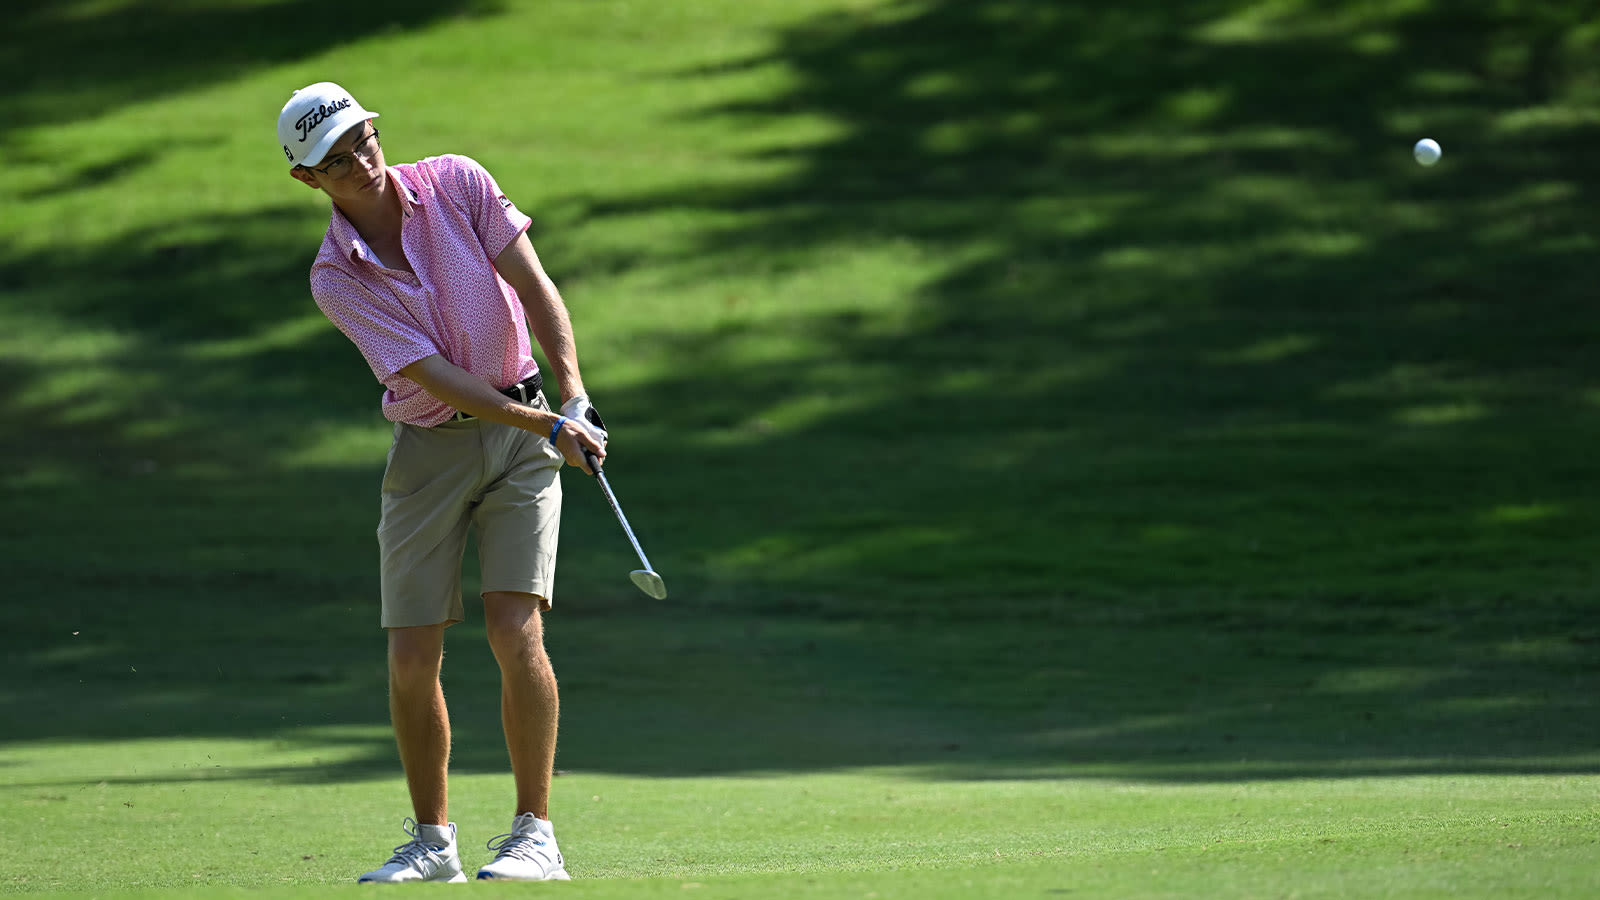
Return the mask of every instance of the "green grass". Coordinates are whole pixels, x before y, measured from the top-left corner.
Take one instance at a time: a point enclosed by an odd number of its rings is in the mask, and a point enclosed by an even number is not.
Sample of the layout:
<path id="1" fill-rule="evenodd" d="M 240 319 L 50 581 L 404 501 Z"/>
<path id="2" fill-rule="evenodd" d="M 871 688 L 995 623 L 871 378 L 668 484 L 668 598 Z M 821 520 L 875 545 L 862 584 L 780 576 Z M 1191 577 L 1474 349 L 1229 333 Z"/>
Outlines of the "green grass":
<path id="1" fill-rule="evenodd" d="M 1463 892 L 1582 891 L 1593 850 L 1593 791 L 1557 777 L 1429 776 L 1157 785 L 1113 780 L 959 781 L 898 767 L 846 773 L 655 779 L 574 773 L 557 778 L 555 799 L 566 812 L 563 839 L 584 849 L 571 859 L 576 897 L 649 896 L 699 887 L 706 896 L 996 896 L 1074 894 L 1130 896 L 1460 896 Z M 332 895 L 348 882 L 349 860 L 370 856 L 373 783 L 310 786 L 261 783 L 229 771 L 227 761 L 245 756 L 274 764 L 312 766 L 314 750 L 170 740 L 126 755 L 118 774 L 103 772 L 101 759 L 70 746 L 55 748 L 57 773 L 83 765 L 106 782 L 36 789 L 29 808 L 46 812 L 33 834 L 66 854 L 112 856 L 122 885 L 197 885 L 177 894 L 212 895 L 216 884 L 252 885 L 248 895 L 306 896 L 306 883 Z M 456 780 L 457 818 L 474 839 L 501 830 L 504 778 L 476 774 Z M 69 872 L 30 872 L 23 887 L 43 889 L 72 886 Z M 117 825 L 85 834 L 62 824 L 74 809 Z M 271 827 L 293 837 L 269 846 L 249 837 Z M 487 853 L 475 839 L 463 843 L 466 864 L 482 862 Z M 325 810 L 316 825 L 304 821 L 307 806 Z M 183 847 L 181 852 L 150 853 L 150 845 Z"/>
<path id="2" fill-rule="evenodd" d="M 394 2 L 326 28 L 326 6 L 301 1 L 28 3 L 13 14 L 1 53 L 0 486 L 8 676 L 0 691 L 0 824 L 21 848 L 0 863 L 0 894 L 323 897 L 382 859 L 407 808 L 386 720 L 372 531 L 386 435 L 366 366 L 309 302 L 304 275 L 326 222 L 325 203 L 287 178 L 267 128 L 290 88 L 331 77 L 379 112 L 391 160 L 462 151 L 484 161 L 534 222 L 535 244 L 573 307 L 587 383 L 613 426 L 611 477 L 674 599 L 654 608 L 626 582 L 631 556 L 598 492 L 571 475 L 550 647 L 564 691 L 554 813 L 580 896 L 1588 897 L 1594 893 L 1600 736 L 1594 535 L 1600 529 L 1593 217 L 1600 33 L 1580 12 L 1534 2 L 970 4 L 933 0 Z M 453 810 L 472 864 L 511 813 L 493 670 L 479 622 L 452 630 L 445 679 L 455 723 Z M 1422 135 L 1444 144 L 1440 166 L 1417 168 L 1408 149 Z"/>

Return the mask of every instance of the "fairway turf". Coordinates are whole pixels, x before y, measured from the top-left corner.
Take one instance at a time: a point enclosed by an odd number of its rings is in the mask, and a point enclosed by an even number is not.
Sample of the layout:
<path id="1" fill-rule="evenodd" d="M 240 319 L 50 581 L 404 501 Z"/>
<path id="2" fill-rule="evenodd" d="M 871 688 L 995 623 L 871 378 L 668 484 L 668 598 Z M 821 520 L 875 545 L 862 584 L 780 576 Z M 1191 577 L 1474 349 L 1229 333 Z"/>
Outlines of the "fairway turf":
<path id="1" fill-rule="evenodd" d="M 572 772 L 557 778 L 554 798 L 577 897 L 642 897 L 698 885 L 710 896 L 826 896 L 842 890 L 891 897 L 1085 893 L 1097 896 L 1462 896 L 1481 891 L 1574 890 L 1580 896 L 1596 824 L 1591 781 L 1549 776 L 1447 776 L 1224 781 L 1187 784 L 1109 779 L 959 779 L 906 767 L 839 772 L 660 779 Z M 22 824 L 47 851 L 34 855 L 35 869 L 12 886 L 30 891 L 67 890 L 88 877 L 125 886 L 204 884 L 300 887 L 281 896 L 308 896 L 349 881 L 348 860 L 381 853 L 369 823 L 384 816 L 403 787 L 395 780 L 314 785 L 233 768 L 231 761 L 316 768 L 319 753 L 346 737 L 306 733 L 296 749 L 244 742 L 166 741 L 120 747 L 121 769 L 92 768 L 98 784 L 72 780 L 81 765 L 103 766 L 108 747 L 45 746 L 36 760 L 8 758 L 29 779 L 37 772 L 60 780 L 33 784 L 21 807 L 43 814 Z M 503 828 L 504 776 L 470 775 L 453 784 L 465 866 L 488 859 L 481 842 Z M 116 824 L 86 831 L 67 825 L 81 818 Z M 281 838 L 267 846 L 250 840 L 269 828 Z M 182 846 L 183 853 L 151 853 L 150 846 Z"/>
<path id="2" fill-rule="evenodd" d="M 546 625 L 564 702 L 552 812 L 578 897 L 1592 897 L 1600 892 L 1600 639 L 1593 541 L 1600 528 L 1600 316 L 1593 307 L 1597 33 L 1579 12 L 1532 4 L 974 4 L 935 0 L 395 2 L 338 30 L 313 28 L 300 2 L 113 3 L 23 3 L 0 53 L 0 155 L 0 451 L 7 677 L 0 690 L 0 894 L 81 897 L 320 897 L 362 893 L 351 881 L 386 858 L 409 808 L 388 728 L 372 527 L 388 432 L 360 355 L 314 309 L 304 283 L 327 206 L 284 174 L 268 125 L 292 87 L 332 78 L 380 112 L 391 162 L 454 151 L 476 156 L 535 222 L 532 239 L 573 310 L 587 385 L 612 427 L 610 477 L 673 599 L 656 605 L 626 580 L 636 563 L 596 488 L 569 471 L 556 606 Z M 471 602 L 447 640 L 445 683 L 455 726 L 452 808 L 469 868 L 512 819 L 494 666 Z M 1409 147 L 1426 133 L 1447 147 L 1437 167 L 1416 167 Z M 417 887 L 520 897 L 525 886 Z"/>

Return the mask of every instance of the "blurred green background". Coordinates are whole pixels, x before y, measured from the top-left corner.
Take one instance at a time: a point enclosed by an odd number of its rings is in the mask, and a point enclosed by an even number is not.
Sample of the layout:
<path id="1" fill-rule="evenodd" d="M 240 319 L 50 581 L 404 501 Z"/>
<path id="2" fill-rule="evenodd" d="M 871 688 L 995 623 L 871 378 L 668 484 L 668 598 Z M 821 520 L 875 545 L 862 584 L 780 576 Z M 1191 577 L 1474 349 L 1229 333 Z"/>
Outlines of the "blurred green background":
<path id="1" fill-rule="evenodd" d="M 1108 4 L 923 0 L 395 2 L 349 9 L 301 2 L 19 2 L 2 41 L 0 110 L 0 461 L 7 667 L 0 717 L 11 750 L 141 739 L 243 739 L 316 749 L 317 759 L 238 761 L 234 777 L 313 785 L 394 776 L 376 609 L 376 498 L 389 433 L 366 365 L 310 302 L 305 278 L 327 220 L 326 200 L 288 179 L 270 129 L 292 88 L 335 79 L 379 113 L 390 163 L 455 151 L 482 161 L 534 223 L 532 239 L 571 307 L 588 389 L 612 426 L 611 479 L 673 599 L 653 604 L 626 581 L 634 559 L 596 489 L 571 470 L 550 644 L 564 690 L 561 769 L 628 776 L 729 775 L 905 766 L 941 779 L 1118 777 L 1174 783 L 1395 774 L 1593 774 L 1600 771 L 1595 537 L 1600 522 L 1594 141 L 1600 136 L 1600 20 L 1592 3 L 1264 0 Z M 470 604 L 445 666 L 462 773 L 503 771 L 493 667 Z M 1445 147 L 1438 167 L 1417 167 L 1409 147 L 1426 135 Z"/>

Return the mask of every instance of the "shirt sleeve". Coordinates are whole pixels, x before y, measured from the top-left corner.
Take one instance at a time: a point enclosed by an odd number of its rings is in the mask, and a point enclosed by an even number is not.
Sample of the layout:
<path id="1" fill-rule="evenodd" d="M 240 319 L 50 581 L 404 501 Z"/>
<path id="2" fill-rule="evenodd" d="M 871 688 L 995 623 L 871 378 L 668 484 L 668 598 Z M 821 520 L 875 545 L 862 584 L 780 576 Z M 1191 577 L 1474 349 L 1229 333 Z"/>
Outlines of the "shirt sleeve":
<path id="1" fill-rule="evenodd" d="M 316 303 L 327 318 L 354 343 L 365 359 L 379 382 L 387 382 L 401 369 L 414 362 L 441 352 L 433 340 L 422 331 L 406 310 L 384 302 L 354 278 L 330 266 L 317 266 L 311 274 L 311 290 Z"/>
<path id="2" fill-rule="evenodd" d="M 489 259 L 493 260 L 531 225 L 531 218 L 520 211 L 501 189 L 493 177 L 481 164 L 469 157 L 458 155 L 443 157 L 449 161 L 450 177 L 445 181 L 472 218 L 473 226 Z"/>

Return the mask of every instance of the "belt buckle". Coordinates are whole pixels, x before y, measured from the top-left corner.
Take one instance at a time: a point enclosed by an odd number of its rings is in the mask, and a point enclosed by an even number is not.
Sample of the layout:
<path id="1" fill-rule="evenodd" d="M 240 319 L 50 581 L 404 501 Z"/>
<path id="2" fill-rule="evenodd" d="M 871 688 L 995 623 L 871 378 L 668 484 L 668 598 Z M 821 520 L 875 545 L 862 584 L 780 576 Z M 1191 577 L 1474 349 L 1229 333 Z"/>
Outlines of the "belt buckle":
<path id="1" fill-rule="evenodd" d="M 542 380 L 539 372 L 505 389 L 509 397 L 509 391 L 515 389 L 522 403 L 531 405 L 533 397 L 538 393 L 542 385 Z"/>

